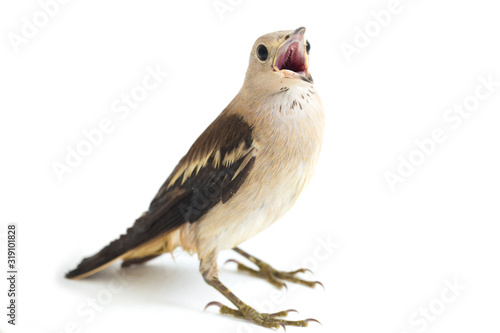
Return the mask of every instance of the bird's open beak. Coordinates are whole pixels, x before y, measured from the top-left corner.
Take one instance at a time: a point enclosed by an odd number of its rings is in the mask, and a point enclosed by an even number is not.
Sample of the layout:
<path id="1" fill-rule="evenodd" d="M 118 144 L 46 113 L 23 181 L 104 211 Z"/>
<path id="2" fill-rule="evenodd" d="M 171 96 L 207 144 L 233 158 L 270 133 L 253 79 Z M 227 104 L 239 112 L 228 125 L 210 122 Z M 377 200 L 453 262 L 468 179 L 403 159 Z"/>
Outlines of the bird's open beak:
<path id="1" fill-rule="evenodd" d="M 304 38 L 305 28 L 301 27 L 296 29 L 290 37 L 280 45 L 274 59 L 273 66 L 274 70 L 281 72 L 288 78 L 299 78 L 308 76 L 308 56 L 306 50 L 306 42 Z"/>

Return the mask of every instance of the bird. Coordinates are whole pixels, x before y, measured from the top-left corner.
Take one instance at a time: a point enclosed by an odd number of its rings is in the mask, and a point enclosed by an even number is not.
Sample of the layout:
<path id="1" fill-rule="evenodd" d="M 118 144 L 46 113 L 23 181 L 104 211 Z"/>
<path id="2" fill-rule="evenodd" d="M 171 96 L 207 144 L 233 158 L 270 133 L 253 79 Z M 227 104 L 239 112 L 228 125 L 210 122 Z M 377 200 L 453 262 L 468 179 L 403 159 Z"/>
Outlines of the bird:
<path id="1" fill-rule="evenodd" d="M 305 26 L 292 30 L 283 30 L 266 34 L 258 38 L 252 47 L 244 82 L 237 95 L 197 139 L 161 187 L 148 208 L 125 233 L 94 255 L 83 259 L 77 267 L 66 274 L 68 279 L 81 279 L 92 275 L 119 260 L 123 260 L 122 267 L 143 263 L 179 247 L 192 254 L 198 254 L 199 270 L 205 282 L 216 289 L 232 303 L 235 308 L 211 301 L 207 306 L 218 306 L 220 313 L 247 320 L 257 325 L 270 328 L 293 326 L 306 326 L 317 319 L 285 320 L 290 310 L 273 313 L 261 313 L 243 302 L 220 281 L 217 257 L 222 250 L 233 250 L 254 264 L 255 269 L 231 259 L 240 270 L 265 279 L 278 288 L 286 287 L 285 280 L 311 287 L 322 283 L 300 279 L 297 274 L 307 272 L 304 268 L 288 272 L 279 270 L 242 250 L 239 245 L 264 230 L 281 217 L 290 209 L 311 179 L 321 151 L 325 121 L 324 110 L 309 70 L 310 43 L 305 37 Z"/>

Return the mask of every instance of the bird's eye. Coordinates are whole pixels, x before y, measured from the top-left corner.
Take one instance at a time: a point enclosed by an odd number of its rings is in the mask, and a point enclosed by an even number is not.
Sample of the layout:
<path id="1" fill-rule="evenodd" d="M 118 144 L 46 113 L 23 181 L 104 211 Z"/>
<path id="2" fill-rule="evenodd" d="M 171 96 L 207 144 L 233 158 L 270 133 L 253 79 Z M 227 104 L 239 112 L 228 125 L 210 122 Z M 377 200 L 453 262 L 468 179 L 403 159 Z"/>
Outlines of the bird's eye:
<path id="1" fill-rule="evenodd" d="M 310 43 L 308 42 L 310 41 L 306 41 L 306 50 L 307 54 L 309 54 L 311 47 Z"/>
<path id="2" fill-rule="evenodd" d="M 266 61 L 268 57 L 268 50 L 266 46 L 262 44 L 260 44 L 257 48 L 257 55 L 260 61 Z"/>
<path id="3" fill-rule="evenodd" d="M 286 40 L 291 36 L 289 34 L 285 36 L 285 40 Z"/>

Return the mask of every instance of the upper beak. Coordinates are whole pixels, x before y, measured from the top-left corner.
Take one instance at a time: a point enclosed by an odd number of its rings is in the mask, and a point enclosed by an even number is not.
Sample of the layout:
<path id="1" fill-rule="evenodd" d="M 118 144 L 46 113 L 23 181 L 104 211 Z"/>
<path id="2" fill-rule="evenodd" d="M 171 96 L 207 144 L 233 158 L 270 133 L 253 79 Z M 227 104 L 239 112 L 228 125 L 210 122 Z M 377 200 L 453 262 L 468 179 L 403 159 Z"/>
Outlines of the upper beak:
<path id="1" fill-rule="evenodd" d="M 307 76 L 308 64 L 308 56 L 306 50 L 306 42 L 304 36 L 306 28 L 300 27 L 294 31 L 290 37 L 280 45 L 274 59 L 273 65 L 274 71 L 282 71 L 286 77 L 292 77 L 296 74 L 303 76 Z"/>

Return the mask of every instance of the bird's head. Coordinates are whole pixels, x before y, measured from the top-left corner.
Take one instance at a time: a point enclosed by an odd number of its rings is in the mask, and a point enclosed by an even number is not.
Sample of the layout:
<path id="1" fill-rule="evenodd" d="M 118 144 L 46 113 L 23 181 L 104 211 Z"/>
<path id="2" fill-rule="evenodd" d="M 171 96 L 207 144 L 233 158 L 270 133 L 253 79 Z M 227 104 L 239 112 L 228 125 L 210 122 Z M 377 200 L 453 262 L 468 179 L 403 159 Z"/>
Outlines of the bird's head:
<path id="1" fill-rule="evenodd" d="M 251 51 L 249 64 L 245 80 L 245 85 L 254 89 L 264 90 L 270 92 L 277 89 L 278 91 L 282 86 L 301 85 L 310 85 L 313 81 L 308 69 L 308 59 L 310 48 L 309 42 L 305 39 L 304 34 L 306 29 L 303 26 L 295 30 L 273 32 L 259 37 L 254 44 Z"/>

